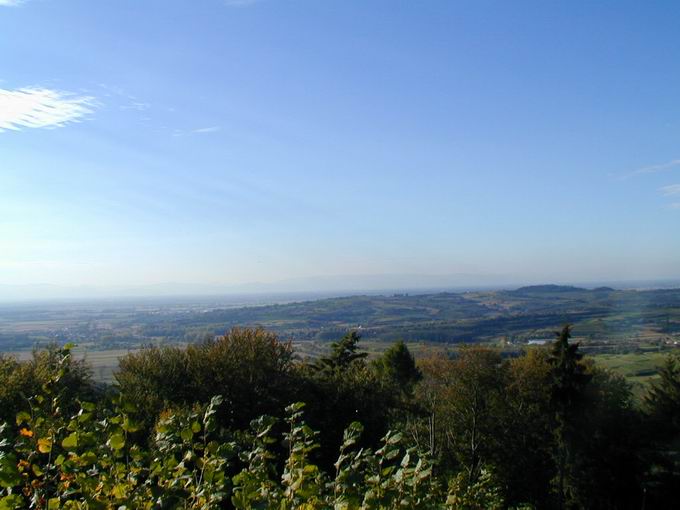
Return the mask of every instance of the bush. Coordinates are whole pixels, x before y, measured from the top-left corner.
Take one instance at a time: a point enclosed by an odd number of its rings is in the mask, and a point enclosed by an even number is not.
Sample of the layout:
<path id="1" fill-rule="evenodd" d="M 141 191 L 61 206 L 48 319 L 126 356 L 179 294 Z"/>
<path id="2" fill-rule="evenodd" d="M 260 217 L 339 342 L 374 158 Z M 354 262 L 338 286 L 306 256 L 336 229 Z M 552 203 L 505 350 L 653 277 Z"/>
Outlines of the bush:
<path id="1" fill-rule="evenodd" d="M 91 399 L 97 391 L 91 377 L 91 371 L 84 360 L 75 360 L 71 357 L 69 346 L 64 350 L 53 344 L 42 350 L 34 350 L 31 359 L 27 361 L 19 361 L 13 356 L 0 355 L 0 421 L 14 423 L 14 417 L 18 411 L 26 406 L 28 397 L 40 393 L 45 385 L 51 386 L 50 391 L 62 396 L 63 404 L 74 410 L 77 405 L 76 400 L 80 398 Z"/>
<path id="2" fill-rule="evenodd" d="M 134 404 L 148 417 L 147 426 L 151 426 L 161 411 L 168 406 L 187 406 L 196 402 L 206 404 L 215 393 L 223 395 L 225 403 L 220 412 L 220 420 L 223 425 L 235 428 L 246 428 L 251 420 L 262 414 L 281 415 L 287 403 L 291 402 L 290 393 L 293 387 L 293 353 L 291 344 L 280 342 L 274 334 L 261 329 L 234 329 L 225 335 L 207 340 L 184 349 L 176 347 L 149 347 L 123 357 L 115 377 L 121 395 Z"/>

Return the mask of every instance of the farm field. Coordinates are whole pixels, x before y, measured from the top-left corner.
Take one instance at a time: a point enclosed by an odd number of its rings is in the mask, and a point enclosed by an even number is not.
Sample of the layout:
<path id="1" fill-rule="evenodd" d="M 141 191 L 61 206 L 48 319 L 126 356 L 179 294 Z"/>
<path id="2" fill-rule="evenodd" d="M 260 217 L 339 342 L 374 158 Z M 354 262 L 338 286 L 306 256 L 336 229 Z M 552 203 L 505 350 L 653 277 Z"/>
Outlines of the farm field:
<path id="1" fill-rule="evenodd" d="M 500 346 L 509 356 L 532 343 L 550 342 L 556 330 L 566 323 L 573 324 L 574 340 L 580 342 L 584 351 L 606 366 L 626 376 L 638 391 L 656 374 L 656 368 L 670 351 L 680 346 L 680 289 L 618 290 L 607 287 L 588 289 L 568 286 L 542 285 L 509 290 L 349 296 L 298 301 L 262 302 L 245 306 L 217 298 L 104 302 L 0 304 L 0 351 L 26 356 L 34 347 L 47 344 L 72 342 L 78 345 L 76 355 L 86 357 L 92 366 L 94 375 L 100 381 L 111 382 L 120 357 L 145 345 L 183 345 L 225 332 L 234 327 L 263 327 L 292 342 L 300 359 L 317 357 L 327 353 L 330 342 L 338 339 L 349 330 L 355 329 L 362 335 L 362 348 L 374 357 L 396 340 L 405 340 L 416 357 L 423 357 L 435 350 L 456 350 L 461 344 L 482 343 Z"/>
<path id="2" fill-rule="evenodd" d="M 662 366 L 670 352 L 669 350 L 657 351 L 650 350 L 649 352 L 621 354 L 602 354 L 595 357 L 596 362 L 609 369 L 624 376 L 631 383 L 634 394 L 639 397 L 643 394 L 645 389 L 650 382 L 658 378 L 658 368 Z"/>
<path id="3" fill-rule="evenodd" d="M 338 339 L 349 330 L 356 329 L 366 341 L 391 342 L 396 340 L 445 344 L 485 342 L 503 342 L 510 345 L 520 345 L 552 338 L 553 332 L 568 323 L 574 326 L 574 335 L 591 351 L 615 353 L 635 352 L 640 344 L 673 345 L 680 342 L 680 289 L 636 290 L 617 290 L 606 287 L 587 289 L 567 286 L 543 285 L 508 290 L 419 294 L 362 295 L 234 307 L 216 300 L 202 302 L 102 303 L 11 305 L 0 305 L 0 351 L 18 351 L 49 342 L 72 342 L 99 350 L 126 349 L 150 344 L 187 343 L 199 340 L 208 335 L 219 335 L 232 328 L 261 326 L 278 334 L 280 338 L 298 343 L 309 342 L 321 344 Z"/>

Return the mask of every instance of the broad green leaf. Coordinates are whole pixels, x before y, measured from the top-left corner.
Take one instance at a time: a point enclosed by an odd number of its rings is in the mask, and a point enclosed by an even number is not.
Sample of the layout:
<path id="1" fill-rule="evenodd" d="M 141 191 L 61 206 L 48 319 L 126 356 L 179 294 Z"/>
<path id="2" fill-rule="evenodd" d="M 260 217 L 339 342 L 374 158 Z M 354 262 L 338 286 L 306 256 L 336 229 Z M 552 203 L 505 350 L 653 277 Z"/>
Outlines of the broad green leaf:
<path id="1" fill-rule="evenodd" d="M 117 433 L 112 435 L 109 439 L 108 444 L 112 449 L 117 450 L 122 449 L 125 445 L 125 437 L 122 433 Z"/>
<path id="2" fill-rule="evenodd" d="M 21 483 L 21 479 L 16 464 L 16 457 L 13 455 L 8 455 L 0 458 L 0 487 L 9 488 Z"/>
<path id="3" fill-rule="evenodd" d="M 79 422 L 84 423 L 88 422 L 92 417 L 92 413 L 80 413 L 77 418 Z"/>
<path id="4" fill-rule="evenodd" d="M 135 432 L 139 430 L 140 428 L 139 424 L 135 423 L 133 420 L 126 416 L 124 420 L 123 421 L 122 428 L 127 432 Z"/>
<path id="5" fill-rule="evenodd" d="M 31 420 L 31 416 L 28 412 L 24 411 L 22 411 L 16 414 L 16 424 L 18 425 L 29 422 Z"/>
<path id="6" fill-rule="evenodd" d="M 88 402 L 82 402 L 81 405 L 82 409 L 88 412 L 92 412 L 96 409 L 96 405 L 94 403 Z"/>
<path id="7" fill-rule="evenodd" d="M 181 431 L 181 438 L 186 441 L 190 441 L 193 437 L 193 432 L 190 428 L 186 428 Z"/>
<path id="8" fill-rule="evenodd" d="M 78 443 L 78 436 L 76 432 L 73 432 L 63 439 L 61 445 L 64 449 L 73 449 L 77 447 Z"/>
<path id="9" fill-rule="evenodd" d="M 0 510 L 12 510 L 24 507 L 23 502 L 23 498 L 17 494 L 14 494 L 3 497 L 0 501 Z"/>
<path id="10" fill-rule="evenodd" d="M 84 453 L 79 457 L 79 458 L 82 463 L 86 465 L 90 465 L 95 463 L 97 460 L 97 455 L 92 451 L 88 451 Z"/>

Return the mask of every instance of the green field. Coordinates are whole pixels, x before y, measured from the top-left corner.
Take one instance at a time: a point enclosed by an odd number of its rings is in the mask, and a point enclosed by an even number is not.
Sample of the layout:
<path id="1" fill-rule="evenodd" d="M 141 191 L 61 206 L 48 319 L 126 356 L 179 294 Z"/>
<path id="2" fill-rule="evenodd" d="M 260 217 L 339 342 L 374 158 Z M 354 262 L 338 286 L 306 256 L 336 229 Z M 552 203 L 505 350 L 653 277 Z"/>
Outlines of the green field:
<path id="1" fill-rule="evenodd" d="M 622 375 L 632 384 L 634 394 L 639 397 L 643 395 L 650 382 L 658 378 L 658 368 L 662 366 L 669 354 L 669 351 L 650 350 L 646 352 L 621 354 L 601 354 L 594 357 L 597 363 L 613 371 Z"/>
<path id="2" fill-rule="evenodd" d="M 361 348 L 374 357 L 396 340 L 404 340 L 418 359 L 438 350 L 454 351 L 464 344 L 477 343 L 500 346 L 509 355 L 516 355 L 532 341 L 550 341 L 561 326 L 569 322 L 573 327 L 574 341 L 580 342 L 584 351 L 603 365 L 625 376 L 634 386 L 636 394 L 642 394 L 647 383 L 655 377 L 657 368 L 680 341 L 680 289 L 617 290 L 606 287 L 587 289 L 569 286 L 541 285 L 509 290 L 462 292 L 443 292 L 426 294 L 359 295 L 254 306 L 230 306 L 226 303 L 186 302 L 107 302 L 13 305 L 0 306 L 0 352 L 14 352 L 25 358 L 33 347 L 71 342 L 78 344 L 75 355 L 87 358 L 98 381 L 111 382 L 120 357 L 145 345 L 183 345 L 225 332 L 234 327 L 263 327 L 275 333 L 284 341 L 292 341 L 299 359 L 315 358 L 327 353 L 331 342 L 340 339 L 348 330 L 357 330 L 362 336 Z"/>
<path id="3" fill-rule="evenodd" d="M 671 345 L 680 341 L 680 289 L 632 290 L 617 290 L 604 287 L 589 289 L 565 286 L 544 285 L 508 290 L 464 292 L 443 292 L 427 294 L 359 295 L 255 306 L 236 307 L 221 303 L 123 303 L 112 303 L 9 305 L 0 306 L 0 351 L 30 350 L 34 346 L 52 342 L 86 344 L 97 350 L 120 350 L 150 344 L 179 344 L 197 341 L 208 335 L 219 335 L 234 327 L 261 326 L 276 333 L 282 339 L 298 343 L 311 342 L 323 343 L 339 339 L 349 330 L 358 329 L 365 341 L 391 342 L 398 340 L 452 344 L 502 341 L 515 345 L 552 338 L 554 332 L 568 322 L 574 327 L 574 336 L 591 352 L 611 353 L 636 352 L 639 344 Z"/>

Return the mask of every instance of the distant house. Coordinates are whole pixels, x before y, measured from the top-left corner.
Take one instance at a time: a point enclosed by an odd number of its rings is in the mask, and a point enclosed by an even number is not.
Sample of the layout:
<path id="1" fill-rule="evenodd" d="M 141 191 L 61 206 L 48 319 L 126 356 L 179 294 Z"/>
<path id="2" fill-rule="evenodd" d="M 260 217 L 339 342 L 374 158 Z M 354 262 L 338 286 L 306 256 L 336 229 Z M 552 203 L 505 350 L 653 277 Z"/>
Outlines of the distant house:
<path id="1" fill-rule="evenodd" d="M 530 345 L 544 345 L 550 341 L 546 339 L 532 339 L 527 342 L 529 346 Z"/>

